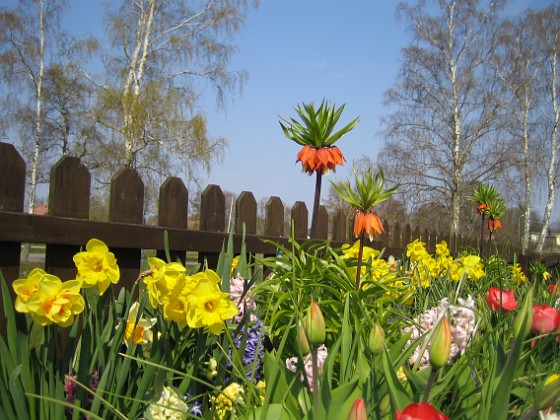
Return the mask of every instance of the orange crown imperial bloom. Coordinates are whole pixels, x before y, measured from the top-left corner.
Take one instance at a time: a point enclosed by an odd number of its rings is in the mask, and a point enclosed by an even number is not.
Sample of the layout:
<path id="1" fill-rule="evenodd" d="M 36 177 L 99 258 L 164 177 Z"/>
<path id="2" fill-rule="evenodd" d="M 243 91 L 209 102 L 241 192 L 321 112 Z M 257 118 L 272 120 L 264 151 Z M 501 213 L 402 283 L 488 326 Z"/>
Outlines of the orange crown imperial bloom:
<path id="1" fill-rule="evenodd" d="M 476 212 L 479 214 L 484 214 L 486 210 L 487 210 L 489 206 L 485 203 L 479 203 L 476 208 Z"/>
<path id="2" fill-rule="evenodd" d="M 355 211 L 354 226 L 354 235 L 359 238 L 363 233 L 369 236 L 370 241 L 372 241 L 374 237 L 380 234 L 384 233 L 384 228 L 382 222 L 380 218 L 374 210 L 371 210 L 367 212 L 359 209 Z"/>
<path id="3" fill-rule="evenodd" d="M 316 172 L 324 174 L 330 170 L 336 171 L 336 165 L 344 165 L 344 157 L 337 146 L 325 147 L 318 148 L 308 145 L 304 145 L 298 154 L 296 162 L 301 162 L 303 171 L 310 175 Z"/>
<path id="4" fill-rule="evenodd" d="M 490 218 L 488 221 L 488 230 L 492 232 L 498 230 L 500 230 L 502 227 L 502 223 L 499 219 L 495 218 Z"/>

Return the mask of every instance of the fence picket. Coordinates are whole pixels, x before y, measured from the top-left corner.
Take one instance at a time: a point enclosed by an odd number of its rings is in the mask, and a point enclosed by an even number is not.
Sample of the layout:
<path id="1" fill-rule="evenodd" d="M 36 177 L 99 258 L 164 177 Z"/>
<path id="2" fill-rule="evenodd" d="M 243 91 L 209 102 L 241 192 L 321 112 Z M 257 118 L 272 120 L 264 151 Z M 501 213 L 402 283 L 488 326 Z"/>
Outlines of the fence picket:
<path id="1" fill-rule="evenodd" d="M 142 225 L 144 217 L 144 184 L 137 172 L 130 167 L 125 167 L 118 171 L 111 181 L 110 198 L 109 221 L 112 222 Z M 139 269 L 141 262 L 141 250 L 136 244 L 135 238 L 130 238 L 131 247 L 127 248 L 121 247 L 113 247 L 111 251 L 113 252 L 119 263 L 120 273 L 120 278 L 119 287 L 123 286 L 130 290 L 138 277 Z"/>
<path id="2" fill-rule="evenodd" d="M 91 177 L 88 170 L 77 157 L 63 156 L 51 169 L 50 177 L 48 213 L 50 216 L 67 217 L 78 219 L 89 219 Z M 54 241 L 46 244 L 45 259 L 45 271 L 62 279 L 71 279 L 76 277 L 77 272 L 72 258 L 80 249 L 80 245 L 58 244 Z M 61 233 L 72 234 L 66 231 Z"/>
<path id="3" fill-rule="evenodd" d="M 186 229 L 188 226 L 188 191 L 182 180 L 177 177 L 168 177 L 159 189 L 158 218 L 158 226 L 165 227 Z M 171 261 L 179 261 L 184 264 L 186 261 L 186 252 L 181 250 L 169 249 Z M 166 260 L 164 249 L 158 249 L 156 255 L 159 259 Z"/>

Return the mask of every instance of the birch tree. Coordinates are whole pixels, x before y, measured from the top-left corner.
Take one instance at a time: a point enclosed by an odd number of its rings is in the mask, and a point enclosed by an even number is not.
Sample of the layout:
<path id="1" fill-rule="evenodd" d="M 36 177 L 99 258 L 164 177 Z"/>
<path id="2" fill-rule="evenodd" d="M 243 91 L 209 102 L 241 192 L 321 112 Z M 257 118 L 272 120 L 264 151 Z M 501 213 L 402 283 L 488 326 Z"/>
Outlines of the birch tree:
<path id="1" fill-rule="evenodd" d="M 24 87 L 24 94 L 20 96 L 34 105 L 34 121 L 32 133 L 26 134 L 33 139 L 32 143 L 30 177 L 28 193 L 28 211 L 32 214 L 35 203 L 40 156 L 43 148 L 43 83 L 49 36 L 58 31 L 58 19 L 66 4 L 65 0 L 20 0 L 15 10 L 4 8 L 0 14 L 0 50 L 0 68 L 5 82 L 12 87 Z"/>
<path id="2" fill-rule="evenodd" d="M 473 187 L 504 169 L 508 155 L 502 152 L 506 140 L 498 134 L 500 111 L 503 95 L 495 73 L 487 62 L 493 47 L 496 19 L 495 10 L 480 10 L 478 0 L 421 0 L 413 5 L 402 3 L 398 6 L 399 15 L 406 18 L 413 42 L 402 51 L 402 63 L 398 80 L 385 94 L 385 104 L 395 110 L 383 120 L 385 144 L 379 155 L 380 162 L 390 178 L 400 184 L 400 191 L 415 200 L 418 206 L 428 202 L 436 202 L 446 207 L 449 215 L 450 234 L 458 234 L 461 223 L 461 204 L 464 197 Z"/>
<path id="3" fill-rule="evenodd" d="M 544 159 L 543 165 L 546 173 L 547 197 L 542 219 L 542 226 L 536 246 L 537 252 L 542 252 L 545 238 L 549 229 L 551 218 L 557 195 L 558 184 L 560 180 L 560 143 L 559 139 L 560 107 L 560 7 L 553 6 L 534 14 L 532 21 L 538 33 L 538 47 L 543 59 L 543 69 L 540 81 L 540 99 L 539 108 L 541 112 L 541 127 L 543 135 L 543 150 L 542 155 Z"/>
<path id="4" fill-rule="evenodd" d="M 235 87 L 240 87 L 246 78 L 246 73 L 228 71 L 227 66 L 236 48 L 226 42 L 243 25 L 247 4 L 246 0 L 216 0 L 180 2 L 171 0 L 123 0 L 112 4 L 107 13 L 107 33 L 112 49 L 104 59 L 106 80 L 102 83 L 95 76 L 89 75 L 99 88 L 97 121 L 108 130 L 112 152 L 96 162 L 101 168 L 108 165 L 107 159 L 117 160 L 112 166 L 126 165 L 137 169 L 145 178 L 162 176 L 175 169 L 184 171 L 190 181 L 197 177 L 195 168 L 200 166 L 208 172 L 213 161 L 220 158 L 227 143 L 225 137 L 211 138 L 208 134 L 204 113 L 197 110 L 199 93 L 209 87 L 215 89 L 220 100 Z M 172 170 L 174 162 L 179 164 Z"/>
<path id="5" fill-rule="evenodd" d="M 519 165 L 513 165 L 512 169 L 520 173 L 520 204 L 522 225 L 520 234 L 521 238 L 521 248 L 524 253 L 528 249 L 531 223 L 533 184 L 536 143 L 535 134 L 537 107 L 537 81 L 542 68 L 541 64 L 542 58 L 536 47 L 536 32 L 534 24 L 534 12 L 529 11 L 523 17 L 505 21 L 500 30 L 499 41 L 497 50 L 493 55 L 499 77 L 509 92 L 506 111 L 507 125 L 507 133 L 513 137 L 515 147 L 508 150 L 511 156 L 519 155 Z"/>

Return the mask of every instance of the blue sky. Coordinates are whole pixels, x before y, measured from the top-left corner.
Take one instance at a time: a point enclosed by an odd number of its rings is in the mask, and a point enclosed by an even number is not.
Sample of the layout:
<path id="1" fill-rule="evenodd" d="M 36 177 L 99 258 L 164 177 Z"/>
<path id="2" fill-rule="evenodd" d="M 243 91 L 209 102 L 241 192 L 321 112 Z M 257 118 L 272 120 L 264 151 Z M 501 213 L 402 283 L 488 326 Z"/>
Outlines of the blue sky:
<path id="1" fill-rule="evenodd" d="M 226 136 L 230 145 L 221 164 L 216 164 L 206 183 L 220 185 L 223 190 L 237 194 L 243 191 L 252 191 L 257 200 L 274 195 L 279 196 L 287 206 L 305 200 L 310 211 L 315 178 L 302 173 L 300 165 L 294 163 L 300 146 L 284 137 L 279 125 L 279 115 L 286 117 L 295 116 L 294 107 L 300 103 L 327 99 L 338 105 L 347 104 L 340 123 L 345 123 L 358 116 L 360 121 L 356 128 L 338 143 L 347 160 L 345 166 L 324 178 L 323 191 L 327 191 L 329 180 L 344 180 L 351 176 L 352 162 L 366 155 L 374 160 L 383 144 L 379 134 L 381 117 L 390 112 L 383 104 L 383 94 L 393 83 L 398 75 L 401 49 L 411 42 L 403 22 L 397 21 L 395 14 L 397 0 L 262 0 L 259 9 L 249 9 L 245 26 L 230 41 L 240 49 L 231 62 L 230 70 L 246 70 L 250 76 L 241 94 L 234 92 L 224 109 L 217 109 L 214 95 L 210 89 L 202 93 L 200 110 L 206 113 L 211 136 Z M 102 37 L 103 0 L 70 0 L 68 11 L 62 23 L 63 29 L 78 35 L 91 34 Z M 555 1 L 551 0 L 509 0 L 507 12 L 515 15 L 528 7 L 541 8 Z M 0 0 L 0 4 L 13 5 L 16 0 Z"/>

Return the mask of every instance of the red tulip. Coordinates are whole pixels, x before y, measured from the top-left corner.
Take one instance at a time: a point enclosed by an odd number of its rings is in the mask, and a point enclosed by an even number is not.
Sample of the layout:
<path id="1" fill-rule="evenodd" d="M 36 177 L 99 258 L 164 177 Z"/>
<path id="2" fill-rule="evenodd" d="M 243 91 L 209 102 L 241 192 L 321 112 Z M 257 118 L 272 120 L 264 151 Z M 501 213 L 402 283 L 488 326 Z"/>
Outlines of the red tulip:
<path id="1" fill-rule="evenodd" d="M 555 283 L 557 284 L 553 284 L 549 285 L 548 290 L 549 293 L 551 294 L 555 293 L 560 294 L 560 283 Z"/>
<path id="2" fill-rule="evenodd" d="M 547 305 L 535 305 L 533 308 L 533 312 L 532 331 L 537 334 L 548 334 L 556 330 L 556 329 L 560 324 L 560 312 L 556 309 Z"/>
<path id="3" fill-rule="evenodd" d="M 516 308 L 519 304 L 519 302 L 515 300 L 515 295 L 513 290 L 502 290 L 496 287 L 490 287 L 489 292 L 485 297 L 487 302 L 489 306 L 492 311 L 500 311 L 500 302 L 501 304 L 502 311 L 507 312 L 512 310 Z"/>
<path id="4" fill-rule="evenodd" d="M 448 417 L 444 414 L 439 412 L 433 407 L 429 403 L 423 402 L 421 403 L 413 403 L 406 407 L 403 412 L 397 411 L 395 414 L 395 420 L 448 420 Z"/>
<path id="5" fill-rule="evenodd" d="M 346 419 L 349 420 L 367 420 L 367 412 L 364 399 L 359 398 L 354 401 L 354 402 L 352 407 Z"/>

